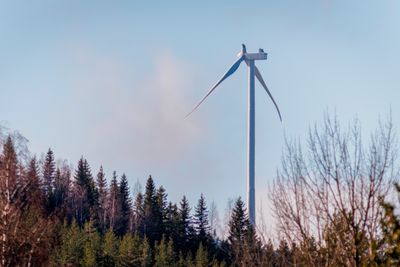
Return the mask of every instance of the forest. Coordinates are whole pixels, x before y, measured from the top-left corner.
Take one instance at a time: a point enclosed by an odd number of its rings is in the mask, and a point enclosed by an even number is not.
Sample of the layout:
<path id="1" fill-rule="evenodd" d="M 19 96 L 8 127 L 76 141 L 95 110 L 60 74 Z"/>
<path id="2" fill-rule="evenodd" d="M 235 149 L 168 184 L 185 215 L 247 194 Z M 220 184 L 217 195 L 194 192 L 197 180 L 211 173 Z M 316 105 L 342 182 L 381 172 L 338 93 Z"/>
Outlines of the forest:
<path id="1" fill-rule="evenodd" d="M 80 157 L 74 169 L 66 161 L 58 160 L 50 148 L 41 160 L 26 151 L 26 141 L 21 135 L 14 133 L 0 135 L 2 147 L 0 158 L 0 266 L 223 266 L 398 266 L 400 262 L 400 221 L 396 214 L 397 201 L 396 197 L 400 192 L 400 186 L 396 183 L 398 178 L 396 135 L 390 119 L 380 124 L 366 146 L 361 136 L 361 127 L 357 121 L 343 131 L 337 119 L 325 116 L 323 122 L 311 127 L 306 145 L 288 139 L 282 160 L 282 164 L 270 190 L 270 198 L 275 219 L 277 237 L 267 236 L 249 222 L 244 202 L 240 197 L 235 200 L 226 228 L 227 236 L 218 236 L 210 223 L 209 210 L 205 196 L 200 192 L 198 202 L 191 208 L 185 195 L 178 204 L 169 201 L 166 189 L 149 176 L 143 190 L 133 194 L 126 175 L 115 172 L 107 178 L 101 166 L 99 170 L 92 170 L 87 159 Z"/>

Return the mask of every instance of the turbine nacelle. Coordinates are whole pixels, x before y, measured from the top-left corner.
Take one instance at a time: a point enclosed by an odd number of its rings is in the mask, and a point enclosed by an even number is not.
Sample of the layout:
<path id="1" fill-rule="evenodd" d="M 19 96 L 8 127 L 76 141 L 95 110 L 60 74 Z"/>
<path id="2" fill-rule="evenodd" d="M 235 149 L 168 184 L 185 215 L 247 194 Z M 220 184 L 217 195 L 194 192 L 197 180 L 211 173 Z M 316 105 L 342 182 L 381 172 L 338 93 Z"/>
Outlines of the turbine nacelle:
<path id="1" fill-rule="evenodd" d="M 247 53 L 246 47 L 243 43 L 241 52 L 238 53 L 237 56 L 239 58 L 243 57 L 244 60 L 265 60 L 267 59 L 267 55 L 262 48 L 259 48 L 259 49 L 258 53 Z"/>
<path id="2" fill-rule="evenodd" d="M 267 58 L 267 53 L 263 52 L 260 52 L 256 53 L 246 53 L 242 55 L 244 55 L 244 59 L 247 60 L 266 60 Z"/>

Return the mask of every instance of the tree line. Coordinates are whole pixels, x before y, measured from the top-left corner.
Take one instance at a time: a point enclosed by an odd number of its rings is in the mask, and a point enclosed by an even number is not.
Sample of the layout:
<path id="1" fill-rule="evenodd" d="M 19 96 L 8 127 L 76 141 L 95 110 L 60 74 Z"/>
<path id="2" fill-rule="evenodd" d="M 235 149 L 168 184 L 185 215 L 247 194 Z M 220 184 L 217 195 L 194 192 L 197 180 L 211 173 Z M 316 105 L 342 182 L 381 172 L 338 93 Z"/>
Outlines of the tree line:
<path id="1" fill-rule="evenodd" d="M 208 209 L 205 197 L 202 193 L 195 206 L 191 208 L 185 195 L 178 203 L 169 202 L 166 190 L 163 186 L 157 186 L 152 177 L 148 177 L 143 191 L 139 190 L 133 195 L 126 174 L 118 175 L 115 171 L 107 178 L 102 166 L 94 173 L 85 157 L 80 158 L 74 170 L 66 161 L 56 161 L 53 151 L 49 149 L 41 161 L 24 150 L 24 141 L 12 134 L 0 139 L 2 150 L 0 154 L 0 266 L 240 266 L 398 266 L 400 262 L 400 222 L 396 210 L 399 202 L 388 200 L 390 196 L 400 195 L 400 185 L 396 184 L 398 178 L 396 137 L 391 121 L 384 123 L 372 134 L 368 145 L 364 145 L 359 125 L 356 121 L 350 128 L 342 130 L 336 118 L 325 116 L 323 123 L 311 128 L 306 146 L 297 142 L 287 141 L 281 167 L 269 193 L 275 219 L 276 239 L 257 231 L 249 221 L 244 203 L 239 197 L 235 200 L 227 225 L 227 234 L 223 237 L 217 235 L 211 226 Z"/>

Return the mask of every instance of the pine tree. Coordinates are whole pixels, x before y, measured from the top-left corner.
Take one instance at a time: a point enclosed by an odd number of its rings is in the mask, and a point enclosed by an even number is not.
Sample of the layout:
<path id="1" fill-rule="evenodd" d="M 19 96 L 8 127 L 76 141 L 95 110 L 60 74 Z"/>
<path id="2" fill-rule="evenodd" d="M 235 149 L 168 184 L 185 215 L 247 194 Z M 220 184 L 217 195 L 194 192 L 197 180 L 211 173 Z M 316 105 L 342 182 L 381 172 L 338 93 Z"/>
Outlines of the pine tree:
<path id="1" fill-rule="evenodd" d="M 157 219 L 159 223 L 159 229 L 161 233 L 165 233 L 165 225 L 167 214 L 167 196 L 166 191 L 163 186 L 160 186 L 158 190 L 157 189 L 156 197 L 158 210 L 157 211 Z"/>
<path id="2" fill-rule="evenodd" d="M 154 181 L 150 175 L 146 183 L 146 187 L 145 191 L 143 209 L 144 213 L 143 224 L 144 231 L 144 235 L 148 237 L 150 244 L 154 244 L 154 242 L 161 239 L 161 234 L 160 227 L 162 223 L 160 220 L 160 216 L 161 212 L 158 205 L 156 191 Z"/>
<path id="3" fill-rule="evenodd" d="M 42 174 L 43 172 L 43 183 L 45 195 L 47 199 L 50 210 L 52 207 L 52 196 L 54 184 L 55 166 L 55 162 L 54 155 L 53 151 L 49 148 L 44 160 Z"/>
<path id="4" fill-rule="evenodd" d="M 243 260 L 245 244 L 248 233 L 248 228 L 250 225 L 243 202 L 240 197 L 239 197 L 235 203 L 234 207 L 232 211 L 231 219 L 229 222 L 229 230 L 228 241 L 230 245 L 232 254 L 231 257 L 235 265 L 241 265 Z"/>
<path id="5" fill-rule="evenodd" d="M 201 193 L 201 196 L 195 209 L 195 216 L 194 214 L 195 220 L 195 228 L 197 236 L 198 239 L 200 243 L 203 243 L 203 245 L 207 245 L 207 243 L 210 237 L 210 229 L 208 219 L 208 213 L 204 196 Z"/>
<path id="6" fill-rule="evenodd" d="M 240 197 L 239 197 L 235 203 L 235 205 L 233 209 L 231 219 L 229 223 L 229 234 L 228 238 L 229 242 L 233 245 L 239 245 L 243 243 L 245 237 L 248 224 L 248 219 L 244 205 L 244 204 Z"/>
<path id="7" fill-rule="evenodd" d="M 107 182 L 106 180 L 104 171 L 102 166 L 100 166 L 100 169 L 97 175 L 96 183 L 97 189 L 99 196 L 99 203 L 98 214 L 97 216 L 99 221 L 98 222 L 101 233 L 105 233 L 106 229 L 106 222 L 107 218 L 106 214 L 107 206 Z"/>
<path id="8" fill-rule="evenodd" d="M 173 240 L 174 244 L 179 245 L 179 240 L 180 234 L 179 230 L 180 224 L 180 216 L 177 205 L 172 203 L 173 202 L 169 202 L 169 203 L 166 210 L 166 217 L 164 225 L 165 225 L 165 230 L 164 232 L 166 237 Z M 177 247 L 176 251 L 179 251 L 180 247 Z"/>
<path id="9" fill-rule="evenodd" d="M 191 225 L 191 220 L 189 203 L 185 195 L 183 197 L 180 203 L 179 213 L 180 217 L 179 224 L 179 240 L 177 248 L 185 253 L 189 252 L 187 251 L 193 249 L 191 242 L 192 242 L 192 235 L 194 231 L 192 226 Z"/>
<path id="10" fill-rule="evenodd" d="M 29 184 L 29 189 L 27 192 L 26 199 L 28 203 L 28 206 L 33 209 L 40 213 L 44 212 L 44 208 L 45 200 L 43 192 L 41 188 L 39 173 L 36 157 L 33 157 L 30 161 L 28 167 L 26 175 L 26 184 Z"/>
<path id="11" fill-rule="evenodd" d="M 132 201 L 130 196 L 128 183 L 127 178 L 125 174 L 121 175 L 121 180 L 119 186 L 119 192 L 118 197 L 120 205 L 120 213 L 121 215 L 118 222 L 116 227 L 116 231 L 117 235 L 121 236 L 125 234 L 128 230 L 131 211 Z"/>

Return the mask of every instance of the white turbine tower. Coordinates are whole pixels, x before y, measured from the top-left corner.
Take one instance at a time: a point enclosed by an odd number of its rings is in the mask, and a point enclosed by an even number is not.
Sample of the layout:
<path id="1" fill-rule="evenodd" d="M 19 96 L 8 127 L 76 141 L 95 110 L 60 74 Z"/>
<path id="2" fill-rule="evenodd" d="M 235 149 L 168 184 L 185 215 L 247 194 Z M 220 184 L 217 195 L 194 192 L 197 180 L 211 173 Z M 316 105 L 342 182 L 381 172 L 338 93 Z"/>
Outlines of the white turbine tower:
<path id="1" fill-rule="evenodd" d="M 254 77 L 256 77 L 263 87 L 271 99 L 278 113 L 280 120 L 282 121 L 281 115 L 277 105 L 266 85 L 258 69 L 255 65 L 256 60 L 267 60 L 267 54 L 260 48 L 258 53 L 247 53 L 245 45 L 242 43 L 242 50 L 238 55 L 238 59 L 222 77 L 207 93 L 186 117 L 195 111 L 202 103 L 216 88 L 220 84 L 237 70 L 242 61 L 245 61 L 249 69 L 248 74 L 249 85 L 248 102 L 248 161 L 247 172 L 248 170 L 247 179 L 248 184 L 247 193 L 247 204 L 250 222 L 255 226 L 255 86 Z"/>

